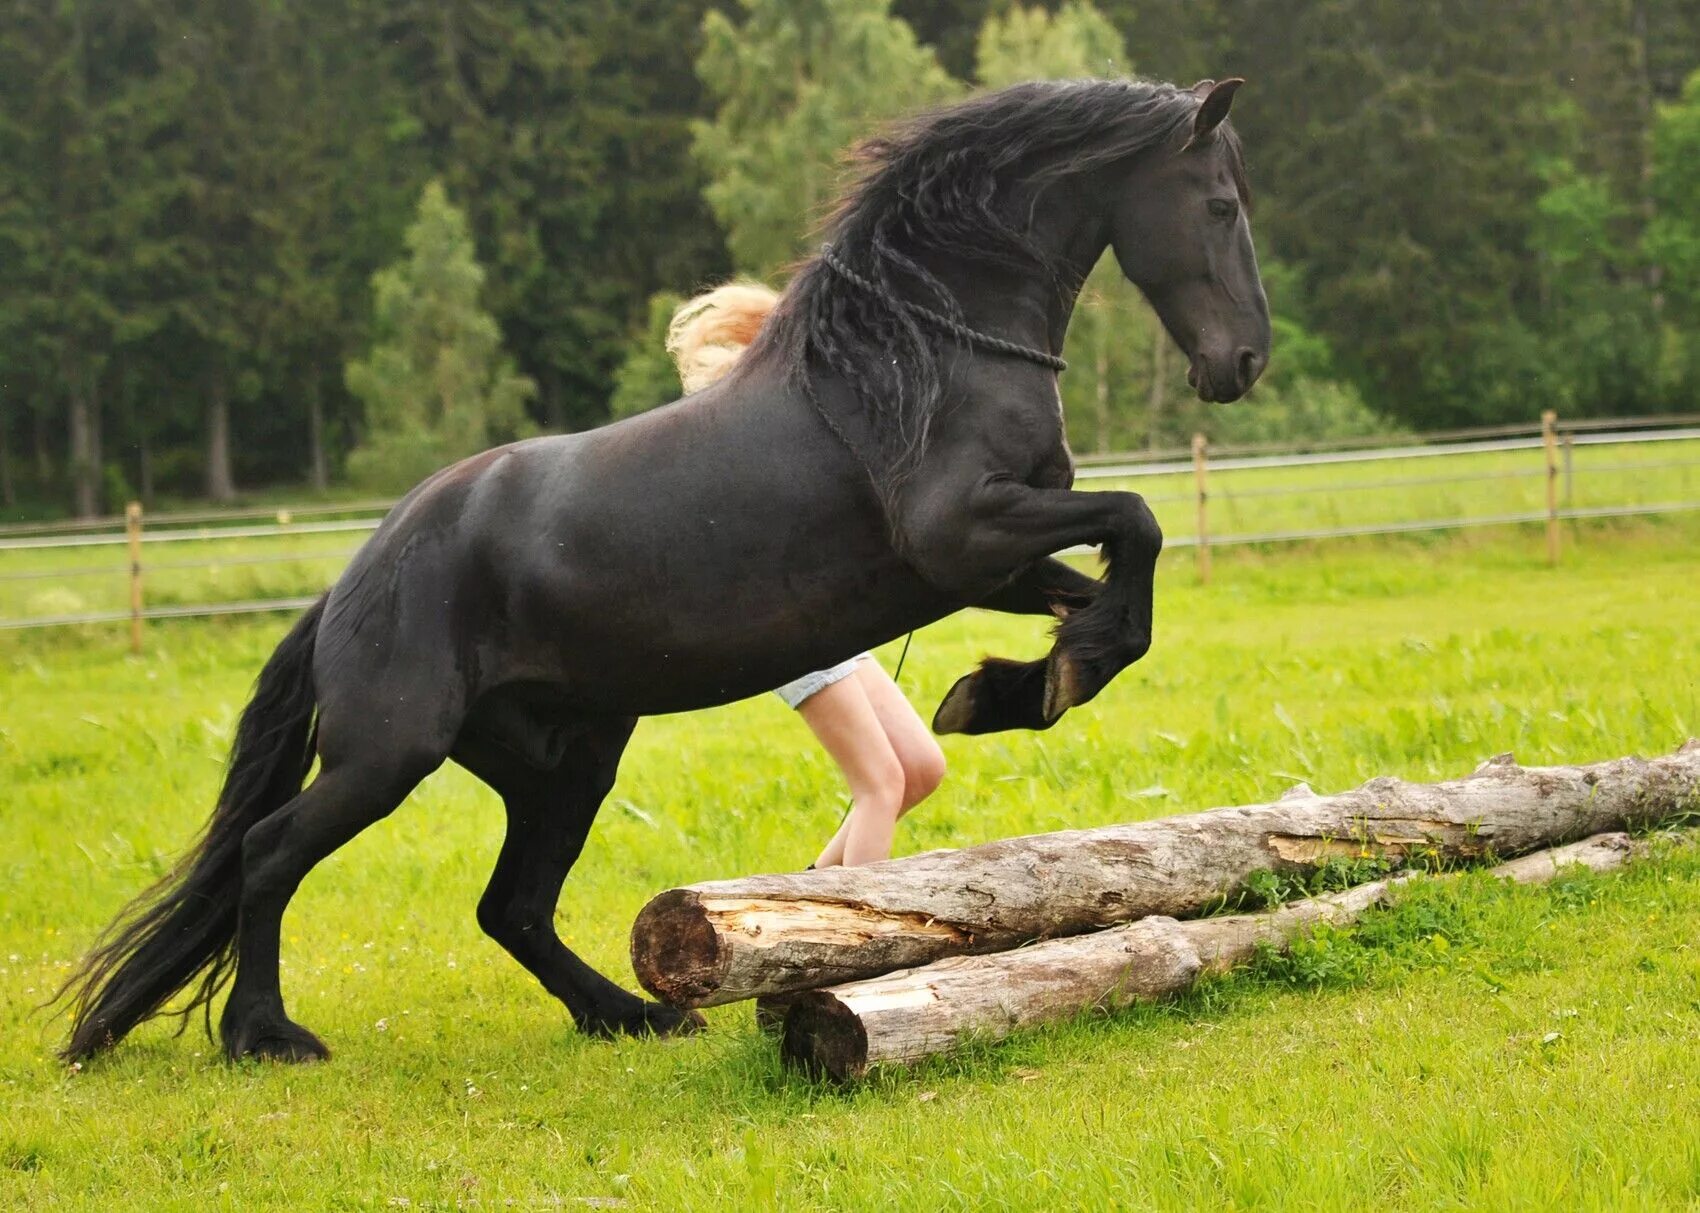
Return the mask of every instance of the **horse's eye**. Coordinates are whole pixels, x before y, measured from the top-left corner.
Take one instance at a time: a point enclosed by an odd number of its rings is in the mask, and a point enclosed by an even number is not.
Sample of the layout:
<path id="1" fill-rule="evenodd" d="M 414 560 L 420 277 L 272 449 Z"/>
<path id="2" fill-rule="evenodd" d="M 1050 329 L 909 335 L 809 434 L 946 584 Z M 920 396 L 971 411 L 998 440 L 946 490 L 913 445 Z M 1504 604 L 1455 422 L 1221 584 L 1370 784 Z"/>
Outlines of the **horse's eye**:
<path id="1" fill-rule="evenodd" d="M 1238 213 L 1238 204 L 1233 200 L 1214 198 L 1208 201 L 1207 205 L 1210 213 L 1215 217 L 1222 219 L 1231 219 Z"/>

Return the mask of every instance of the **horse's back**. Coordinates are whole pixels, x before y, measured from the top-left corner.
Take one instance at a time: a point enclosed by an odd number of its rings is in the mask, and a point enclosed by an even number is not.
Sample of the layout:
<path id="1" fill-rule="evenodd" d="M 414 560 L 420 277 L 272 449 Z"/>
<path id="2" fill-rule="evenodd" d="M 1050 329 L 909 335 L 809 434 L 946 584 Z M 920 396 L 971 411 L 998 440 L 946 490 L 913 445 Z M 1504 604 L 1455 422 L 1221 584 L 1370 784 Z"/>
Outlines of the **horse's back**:
<path id="1" fill-rule="evenodd" d="M 555 684 L 571 700 L 636 715 L 696 707 L 746 696 L 895 634 L 934 598 L 892 553 L 867 475 L 808 414 L 761 394 L 734 396 L 715 388 L 660 411 L 586 433 L 527 440 L 473 457 L 434 475 L 399 503 L 333 589 L 321 633 L 329 661 L 351 660 L 381 679 L 407 660 L 466 684 L 468 696 L 510 681 Z"/>

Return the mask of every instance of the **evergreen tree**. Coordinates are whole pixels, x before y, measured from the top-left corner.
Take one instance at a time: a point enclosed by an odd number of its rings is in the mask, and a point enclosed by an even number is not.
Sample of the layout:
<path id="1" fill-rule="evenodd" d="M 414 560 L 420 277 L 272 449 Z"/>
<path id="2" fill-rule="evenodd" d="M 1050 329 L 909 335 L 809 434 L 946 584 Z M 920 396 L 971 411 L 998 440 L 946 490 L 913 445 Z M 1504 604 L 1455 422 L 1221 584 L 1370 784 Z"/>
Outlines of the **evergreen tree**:
<path id="1" fill-rule="evenodd" d="M 1108 26 L 1131 38 L 1142 73 L 1179 81 L 1238 73 L 1253 81 L 1235 120 L 1246 136 L 1277 336 L 1275 363 L 1247 410 L 1195 410 L 1179 381 L 1184 368 L 1113 273 L 1092 278 L 1070 340 L 1069 413 L 1080 446 L 1171 441 L 1205 418 L 1218 436 L 1264 426 L 1359 426 L 1345 395 L 1305 397 L 1295 367 L 1323 365 L 1414 426 L 1526 418 L 1546 403 L 1577 413 L 1700 407 L 1692 164 L 1683 83 L 1700 65 L 1700 11 L 1691 0 L 1510 0 L 1498 5 L 1401 5 L 1382 0 L 1106 0 L 1015 9 L 1008 0 L 738 0 L 227 0 L 29 0 L 0 7 L 0 490 L 29 509 L 103 510 L 127 491 L 229 495 L 237 482 L 331 478 L 360 416 L 341 369 L 369 341 L 371 275 L 397 255 L 421 188 L 435 175 L 465 204 L 504 343 L 538 387 L 537 418 L 565 428 L 606 418 L 621 352 L 662 359 L 646 329 L 652 295 L 701 289 L 733 267 L 768 273 L 813 243 L 801 237 L 838 189 L 837 157 L 882 120 L 947 99 L 957 77 L 994 80 L 1126 70 Z M 620 372 L 619 409 L 672 394 L 665 363 Z"/>
<path id="2" fill-rule="evenodd" d="M 1234 114 L 1251 151 L 1265 245 L 1301 272 L 1307 309 L 1367 398 L 1418 427 L 1528 418 L 1548 403 L 1591 413 L 1643 410 L 1651 389 L 1643 335 L 1652 325 L 1651 268 L 1633 254 L 1648 208 L 1636 187 L 1642 87 L 1634 79 L 1634 62 L 1648 44 L 1634 14 L 1670 5 L 1577 0 L 1560 6 L 1517 0 L 1490 6 L 1393 6 L 1373 0 L 1275 0 L 1245 11 L 1231 29 L 1231 70 L 1250 77 L 1257 94 Z M 1562 243 L 1596 220 L 1599 241 L 1586 257 L 1565 263 Z M 1606 193 L 1585 197 L 1572 179 L 1603 182 Z"/>
<path id="3" fill-rule="evenodd" d="M 273 267 L 265 326 L 256 337 L 269 388 L 283 397 L 274 411 L 280 427 L 271 445 L 288 451 L 316 490 L 328 486 L 343 435 L 352 429 L 357 410 L 343 384 L 342 365 L 351 352 L 366 345 L 372 272 L 401 246 L 403 232 L 428 171 L 417 123 L 407 114 L 394 63 L 384 50 L 375 53 L 378 5 L 337 0 L 300 0 L 289 8 L 286 54 L 296 67 L 282 81 L 273 107 L 287 118 L 268 151 L 279 166 L 269 258 Z"/>
<path id="4" fill-rule="evenodd" d="M 157 79 L 156 30 L 148 7 L 67 5 L 9 5 L 0 10 L 0 159 L 8 167 L 0 182 L 0 248 L 6 267 L 0 302 L 20 343 L 10 360 L 28 367 L 21 377 L 38 391 L 38 463 L 45 463 L 45 411 L 50 402 L 62 406 L 70 507 L 81 517 L 98 513 L 102 506 L 104 398 L 128 303 L 158 250 L 137 236 L 158 205 L 153 159 L 146 151 L 161 125 L 158 107 L 150 103 Z"/>
<path id="5" fill-rule="evenodd" d="M 261 384 L 253 361 L 254 337 L 272 290 L 268 242 L 277 203 L 269 138 L 267 100 L 279 83 L 281 66 L 275 57 L 277 13 L 266 0 L 191 0 L 173 7 L 163 43 L 163 67 L 177 93 L 175 136 L 161 156 L 176 203 L 171 221 L 172 272 L 156 285 L 156 298 L 167 300 L 163 339 L 190 376 L 185 398 L 199 402 L 204 495 L 216 503 L 235 499 L 233 409 L 251 410 Z"/>
<path id="6" fill-rule="evenodd" d="M 536 389 L 531 380 L 517 374 L 501 346 L 500 328 L 480 303 L 485 276 L 476 259 L 466 217 L 449 203 L 441 183 L 431 183 L 422 194 L 416 220 L 406 233 L 407 257 L 373 277 L 376 343 L 368 356 L 347 366 L 347 385 L 366 407 L 367 438 L 349 461 L 353 478 L 373 488 L 396 490 L 410 486 L 437 469 L 500 442 L 520 437 L 527 429 L 524 406 Z"/>
<path id="7" fill-rule="evenodd" d="M 1662 360 L 1665 383 L 1691 408 L 1700 395 L 1700 70 L 1689 76 L 1678 101 L 1659 105 L 1652 137 L 1651 192 L 1658 211 L 1646 233 L 1647 252 L 1663 269 L 1661 284 L 1667 329 Z"/>
<path id="8" fill-rule="evenodd" d="M 645 300 L 658 288 L 680 289 L 725 268 L 717 233 L 699 195 L 700 180 L 688 152 L 688 122 L 701 96 L 690 66 L 703 0 L 586 0 L 570 5 L 534 0 L 402 0 L 385 6 L 383 38 L 397 47 L 397 65 L 432 168 L 467 205 L 482 257 L 494 272 L 489 302 L 524 370 L 538 382 L 544 421 L 556 429 L 591 424 L 604 418 L 611 377 L 627 334 L 644 316 Z"/>
<path id="9" fill-rule="evenodd" d="M 955 78 L 966 80 L 974 78 L 977 40 L 986 20 L 1006 10 L 1012 0 L 893 0 L 892 14 L 910 27 L 921 42 L 932 48 L 944 69 Z"/>

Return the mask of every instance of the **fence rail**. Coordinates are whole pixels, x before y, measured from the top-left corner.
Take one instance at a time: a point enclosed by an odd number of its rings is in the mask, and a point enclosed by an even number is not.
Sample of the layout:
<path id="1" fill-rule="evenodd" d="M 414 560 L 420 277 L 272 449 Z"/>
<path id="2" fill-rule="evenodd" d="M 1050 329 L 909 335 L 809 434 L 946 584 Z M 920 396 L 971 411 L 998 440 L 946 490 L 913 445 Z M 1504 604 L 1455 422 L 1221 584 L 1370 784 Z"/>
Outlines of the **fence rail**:
<path id="1" fill-rule="evenodd" d="M 1261 455 L 1298 455 L 1424 445 L 1463 444 L 1499 438 L 1536 437 L 1542 434 L 1542 425 L 1537 421 L 1433 431 L 1407 437 L 1402 443 L 1381 435 L 1325 440 L 1293 441 L 1214 445 L 1212 449 L 1219 458 Z M 1670 430 L 1700 426 L 1700 414 L 1664 414 L 1619 418 L 1556 420 L 1555 429 L 1560 436 L 1602 432 L 1628 433 L 1640 430 Z M 1191 445 L 1128 453 L 1094 453 L 1077 456 L 1077 463 L 1084 467 L 1107 463 L 1154 462 L 1184 462 L 1190 455 Z"/>
<path id="2" fill-rule="evenodd" d="M 368 532 L 376 529 L 381 519 L 375 518 L 308 524 L 281 523 L 268 526 L 190 527 L 147 532 L 142 535 L 140 541 L 147 544 L 215 541 L 220 540 L 358 532 Z M 127 534 L 121 533 L 0 539 L 0 552 L 98 547 L 123 545 L 128 541 Z M 166 515 L 160 521 L 169 525 L 172 516 Z"/>
<path id="3" fill-rule="evenodd" d="M 1508 452 L 1543 448 L 1544 439 L 1538 436 L 1453 443 L 1416 442 L 1411 445 L 1284 455 L 1257 455 L 1216 457 L 1213 449 L 1210 467 L 1214 471 L 1273 469 Z M 1148 461 L 1141 457 L 1121 457 L 1121 462 L 1094 462 L 1077 468 L 1076 479 L 1126 478 L 1175 474 L 1192 470 L 1190 452 L 1186 458 Z M 1679 441 L 1700 439 L 1700 427 L 1644 432 L 1578 434 L 1569 439 L 1572 446 L 1614 445 Z"/>
<path id="4" fill-rule="evenodd" d="M 21 619 L 0 619 L 0 630 L 17 630 L 29 628 L 79 625 L 157 619 L 222 616 L 227 615 L 303 609 L 313 604 L 318 598 L 313 596 L 206 604 L 178 605 L 144 608 L 139 612 L 121 610 L 77 613 Z"/>
<path id="5" fill-rule="evenodd" d="M 340 514 L 384 513 L 394 506 L 395 498 L 341 503 L 314 503 L 292 506 L 259 506 L 177 511 L 157 516 L 175 525 L 215 523 L 272 517 L 283 518 Z M 125 524 L 127 515 L 107 515 L 83 519 L 62 519 L 45 522 L 0 524 L 0 537 L 16 535 L 38 535 L 82 531 L 116 530 Z"/>
<path id="6" fill-rule="evenodd" d="M 1540 423 L 1421 435 L 1400 446 L 1381 440 L 1293 446 L 1210 447 L 1200 435 L 1189 449 L 1084 459 L 1077 475 L 1082 482 L 1172 480 L 1144 494 L 1150 504 L 1192 502 L 1194 533 L 1170 535 L 1167 547 L 1195 549 L 1200 578 L 1209 581 L 1211 548 L 1545 523 L 1548 558 L 1558 560 L 1561 521 L 1700 512 L 1696 481 L 1685 469 L 1700 468 L 1700 449 L 1689 459 L 1679 446 L 1642 461 L 1623 456 L 1686 442 L 1700 446 L 1700 416 L 1561 422 L 1549 412 Z M 144 560 L 143 554 L 165 544 L 285 541 L 322 536 L 361 536 L 376 529 L 393 502 L 373 501 L 172 512 L 143 520 L 138 506 L 123 517 L 0 527 L 0 587 L 127 579 L 129 608 L 85 609 L 70 589 L 47 609 L 0 617 L 0 631 L 129 622 L 133 644 L 139 648 L 144 621 L 302 609 L 315 597 L 238 595 L 231 601 L 146 604 L 145 578 L 167 574 L 287 565 L 305 565 L 302 576 L 279 590 L 324 581 L 358 549 L 342 544 L 317 550 L 214 552 L 181 559 Z M 1213 530 L 1242 503 L 1256 505 L 1258 520 L 1274 522 L 1308 506 L 1282 506 L 1282 499 L 1303 497 L 1344 507 L 1323 513 L 1362 512 L 1377 499 L 1362 494 L 1414 489 L 1429 494 L 1429 516 L 1360 519 L 1341 525 L 1295 525 Z M 1286 471 L 1426 460 L 1441 456 L 1481 456 L 1498 462 L 1408 475 L 1278 478 Z M 1521 483 L 1482 513 L 1440 512 L 1431 491 L 1451 486 L 1476 495 L 1494 482 Z M 1660 499 L 1574 504 L 1576 473 L 1585 474 L 1595 498 L 1617 486 Z M 59 566 L 33 566 L 56 551 L 111 550 L 111 560 Z M 1502 508 L 1530 503 L 1529 481 L 1545 480 L 1544 509 Z M 1577 458 L 1577 450 L 1606 452 L 1616 452 L 1603 462 Z"/>
<path id="7" fill-rule="evenodd" d="M 1545 511 L 1530 511 L 1404 522 L 1390 522 L 1357 526 L 1219 534 L 1210 534 L 1206 544 L 1211 547 L 1268 544 L 1396 534 L 1419 533 L 1545 522 L 1552 518 L 1562 521 L 1677 514 L 1700 510 L 1700 501 L 1679 501 L 1645 505 L 1562 508 L 1550 515 Z M 1197 534 L 1164 539 L 1164 548 L 1190 548 L 1202 546 Z M 1058 555 L 1087 555 L 1097 550 L 1089 545 L 1066 549 Z"/>

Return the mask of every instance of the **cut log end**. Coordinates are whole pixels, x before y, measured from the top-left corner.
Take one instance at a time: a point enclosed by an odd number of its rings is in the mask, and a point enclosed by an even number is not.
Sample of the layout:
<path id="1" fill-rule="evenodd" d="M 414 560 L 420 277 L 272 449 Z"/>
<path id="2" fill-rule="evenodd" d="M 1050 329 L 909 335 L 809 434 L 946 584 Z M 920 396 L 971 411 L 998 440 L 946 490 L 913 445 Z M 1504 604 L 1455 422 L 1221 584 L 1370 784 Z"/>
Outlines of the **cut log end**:
<path id="1" fill-rule="evenodd" d="M 664 1002 L 677 1007 L 702 1006 L 722 984 L 728 962 L 718 934 L 697 895 L 688 889 L 677 889 L 661 895 L 645 906 L 634 924 L 631 936 L 631 957 L 634 970 L 645 989 Z"/>
<path id="2" fill-rule="evenodd" d="M 785 1064 L 815 1080 L 828 1079 L 843 1083 L 862 1077 L 868 1069 L 869 1043 L 868 1033 L 860 1017 L 830 992 L 816 991 L 796 996 L 785 1017 L 781 1049 Z"/>

